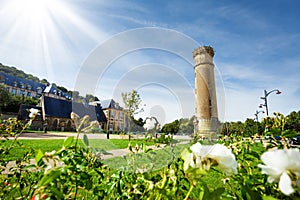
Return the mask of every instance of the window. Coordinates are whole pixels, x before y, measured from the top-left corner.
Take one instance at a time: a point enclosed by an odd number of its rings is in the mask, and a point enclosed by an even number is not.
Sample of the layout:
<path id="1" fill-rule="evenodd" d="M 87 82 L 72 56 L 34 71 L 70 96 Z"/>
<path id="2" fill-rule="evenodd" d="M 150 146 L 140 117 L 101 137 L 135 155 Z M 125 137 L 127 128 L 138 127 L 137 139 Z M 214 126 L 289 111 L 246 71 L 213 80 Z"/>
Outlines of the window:
<path id="1" fill-rule="evenodd" d="M 123 130 L 123 124 L 119 124 L 119 130 Z"/>
<path id="2" fill-rule="evenodd" d="M 16 89 L 12 89 L 12 95 L 16 95 Z"/>
<path id="3" fill-rule="evenodd" d="M 121 119 L 122 121 L 123 117 L 123 112 L 121 110 L 119 113 L 119 119 Z"/>
<path id="4" fill-rule="evenodd" d="M 109 131 L 112 131 L 113 129 L 113 123 L 110 123 L 109 126 Z"/>
<path id="5" fill-rule="evenodd" d="M 31 94 L 31 92 L 27 92 L 27 96 L 29 97 L 33 96 Z"/>
<path id="6" fill-rule="evenodd" d="M 37 92 L 40 96 L 42 93 L 42 88 L 41 87 L 37 87 Z"/>
<path id="7" fill-rule="evenodd" d="M 114 114 L 115 115 L 113 110 L 110 110 L 110 118 L 114 118 Z"/>

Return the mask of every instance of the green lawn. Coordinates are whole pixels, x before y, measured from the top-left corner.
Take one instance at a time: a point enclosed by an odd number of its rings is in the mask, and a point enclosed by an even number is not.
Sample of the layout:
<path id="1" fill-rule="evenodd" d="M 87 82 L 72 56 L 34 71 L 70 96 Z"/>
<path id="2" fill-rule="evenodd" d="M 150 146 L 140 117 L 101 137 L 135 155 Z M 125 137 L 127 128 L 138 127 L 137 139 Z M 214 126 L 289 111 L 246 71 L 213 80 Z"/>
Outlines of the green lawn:
<path id="1" fill-rule="evenodd" d="M 185 148 L 189 145 L 187 144 L 180 144 L 174 147 L 169 147 L 169 146 L 162 149 L 153 151 L 149 151 L 148 153 L 142 153 L 134 154 L 132 153 L 125 156 L 106 159 L 103 162 L 106 164 L 111 168 L 120 170 L 133 171 L 141 171 L 139 170 L 146 171 L 155 171 L 159 170 L 164 167 L 165 167 L 177 159 L 180 155 L 184 148 Z"/>
<path id="2" fill-rule="evenodd" d="M 41 149 L 44 152 L 50 152 L 53 150 L 58 150 L 62 148 L 64 141 L 64 139 L 43 139 L 41 140 L 17 140 L 17 143 L 15 143 L 14 148 L 10 150 L 8 155 L 2 157 L 1 159 L 10 160 L 16 160 L 20 158 L 24 157 L 24 153 L 29 149 L 31 148 L 35 150 Z M 95 148 L 102 149 L 107 151 L 115 149 L 126 148 L 128 147 L 129 140 L 117 139 L 109 139 L 111 140 L 103 139 L 90 139 L 89 142 L 90 146 Z M 11 140 L 0 140 L 0 147 L 9 147 L 13 141 Z M 132 140 L 130 141 L 132 145 L 145 143 L 145 141 L 143 140 Z M 146 145 L 152 145 L 155 143 L 153 142 L 146 142 Z M 81 141 L 80 139 L 78 145 L 83 145 L 82 139 Z"/>

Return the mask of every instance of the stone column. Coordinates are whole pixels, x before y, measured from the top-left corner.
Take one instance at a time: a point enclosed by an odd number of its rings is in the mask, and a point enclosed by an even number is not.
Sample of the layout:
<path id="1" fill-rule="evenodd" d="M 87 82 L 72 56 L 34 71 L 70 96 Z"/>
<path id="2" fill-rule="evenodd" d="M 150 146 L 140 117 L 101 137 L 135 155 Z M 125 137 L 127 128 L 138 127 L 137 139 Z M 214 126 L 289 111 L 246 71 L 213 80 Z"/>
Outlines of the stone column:
<path id="1" fill-rule="evenodd" d="M 213 61 L 214 51 L 212 47 L 208 46 L 204 46 L 198 48 L 193 51 L 194 64 L 195 78 L 195 87 L 196 109 L 197 127 L 195 127 L 197 133 L 207 133 L 216 132 L 219 126 L 217 104 L 216 93 L 214 75 L 214 66 Z"/>

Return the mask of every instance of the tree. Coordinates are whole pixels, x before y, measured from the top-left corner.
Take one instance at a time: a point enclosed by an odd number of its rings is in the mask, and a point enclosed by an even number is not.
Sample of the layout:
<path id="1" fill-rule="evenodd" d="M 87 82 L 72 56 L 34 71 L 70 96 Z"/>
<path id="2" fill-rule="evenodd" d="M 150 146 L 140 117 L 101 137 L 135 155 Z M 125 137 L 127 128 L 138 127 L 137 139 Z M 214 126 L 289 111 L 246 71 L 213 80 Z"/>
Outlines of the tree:
<path id="1" fill-rule="evenodd" d="M 17 113 L 19 110 L 19 108 L 23 101 L 24 104 L 31 105 L 37 105 L 39 101 L 38 99 L 35 99 L 31 97 L 24 97 L 24 100 L 22 96 L 14 96 L 6 90 L 6 88 L 4 84 L 0 84 L 0 111 L 8 112 L 12 112 Z"/>
<path id="2" fill-rule="evenodd" d="M 5 108 L 9 103 L 11 99 L 11 95 L 9 93 L 6 89 L 5 85 L 4 84 L 0 84 L 0 111 L 4 110 Z"/>
<path id="3" fill-rule="evenodd" d="M 261 134 L 263 131 L 262 127 L 261 129 L 261 125 L 260 123 L 248 118 L 244 123 L 244 136 L 252 136 L 256 134 Z"/>
<path id="4" fill-rule="evenodd" d="M 183 118 L 179 120 L 180 125 L 179 126 L 179 133 L 188 133 L 190 134 L 194 132 L 194 124 L 195 116 L 190 117 L 192 118 Z"/>
<path id="5" fill-rule="evenodd" d="M 86 94 L 85 100 L 86 98 L 87 102 L 99 101 L 98 97 L 95 96 L 91 94 Z"/>
<path id="6" fill-rule="evenodd" d="M 68 91 L 65 87 L 61 86 L 57 86 L 57 89 L 61 90 L 63 92 L 67 93 Z"/>
<path id="7" fill-rule="evenodd" d="M 291 112 L 287 117 L 287 121 L 285 127 L 286 130 L 297 131 L 295 132 L 300 132 L 300 111 L 297 112 L 295 111 Z"/>
<path id="8" fill-rule="evenodd" d="M 128 130 L 133 131 L 144 131 L 143 125 L 142 124 L 143 120 L 142 119 L 136 120 L 133 116 L 143 111 L 142 104 L 141 106 L 142 101 L 140 96 L 136 90 L 132 90 L 132 92 L 124 93 L 121 94 L 126 112 L 129 119 L 129 125 Z"/>
<path id="9" fill-rule="evenodd" d="M 165 133 L 176 134 L 179 130 L 179 124 L 180 126 L 179 120 L 176 120 L 172 122 L 164 125 L 161 130 L 161 132 Z"/>
<path id="10" fill-rule="evenodd" d="M 239 121 L 235 122 L 226 122 L 223 124 L 221 133 L 222 135 L 233 136 L 243 136 L 244 134 L 245 128 L 244 123 L 240 122 L 242 121 Z"/>
<path id="11" fill-rule="evenodd" d="M 141 98 L 137 91 L 136 90 L 132 90 L 132 92 L 124 93 L 120 94 L 122 95 L 123 102 L 125 106 L 125 108 L 130 119 L 134 119 L 134 115 L 138 114 L 139 113 L 144 111 L 141 104 L 142 102 Z"/>

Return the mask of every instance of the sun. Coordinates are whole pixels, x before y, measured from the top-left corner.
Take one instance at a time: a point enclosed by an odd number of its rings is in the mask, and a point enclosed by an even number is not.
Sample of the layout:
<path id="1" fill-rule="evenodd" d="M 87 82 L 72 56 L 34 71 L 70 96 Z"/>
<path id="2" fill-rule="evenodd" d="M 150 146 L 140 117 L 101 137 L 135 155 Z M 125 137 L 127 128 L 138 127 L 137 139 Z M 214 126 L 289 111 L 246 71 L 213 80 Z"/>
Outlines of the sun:
<path id="1" fill-rule="evenodd" d="M 18 15 L 17 19 L 21 21 L 27 25 L 34 26 L 48 25 L 47 24 L 51 17 L 51 12 L 55 12 L 57 9 L 61 9 L 61 5 L 58 1 L 54 0 L 11 0 L 11 7 L 14 7 Z"/>
<path id="2" fill-rule="evenodd" d="M 19 4 L 21 10 L 22 8 L 21 15 L 22 17 L 22 15 L 30 21 L 33 22 L 40 23 L 44 21 L 48 14 L 48 1 L 46 0 L 27 0 L 25 1 L 21 1 Z"/>
<path id="3" fill-rule="evenodd" d="M 23 65 L 30 65 L 33 69 L 33 71 L 42 68 L 49 74 L 54 74 L 52 71 L 52 66 L 53 60 L 58 54 L 62 55 L 62 52 L 56 53 L 59 49 L 67 52 L 64 40 L 67 36 L 62 34 L 60 27 L 64 26 L 60 24 L 67 24 L 68 22 L 66 19 L 67 14 L 71 12 L 67 4 L 59 0 L 5 0 L 0 8 L 0 15 L 3 16 L 0 20 L 2 27 L 1 38 L 0 40 L 3 46 L 7 49 L 14 49 L 8 52 L 0 49 L 0 59 L 6 56 L 11 57 Z"/>
<path id="4" fill-rule="evenodd" d="M 1 0 L 0 13 L 0 22 L 1 26 L 0 33 L 0 61 L 4 62 L 4 58 L 10 62 L 28 69 L 34 73 L 39 74 L 53 80 L 57 78 L 57 66 L 73 65 L 77 65 L 77 51 L 83 43 L 80 42 L 87 38 L 94 41 L 101 35 L 96 27 L 87 20 L 86 11 L 82 12 L 82 2 L 79 0 L 70 1 L 56 0 Z"/>

